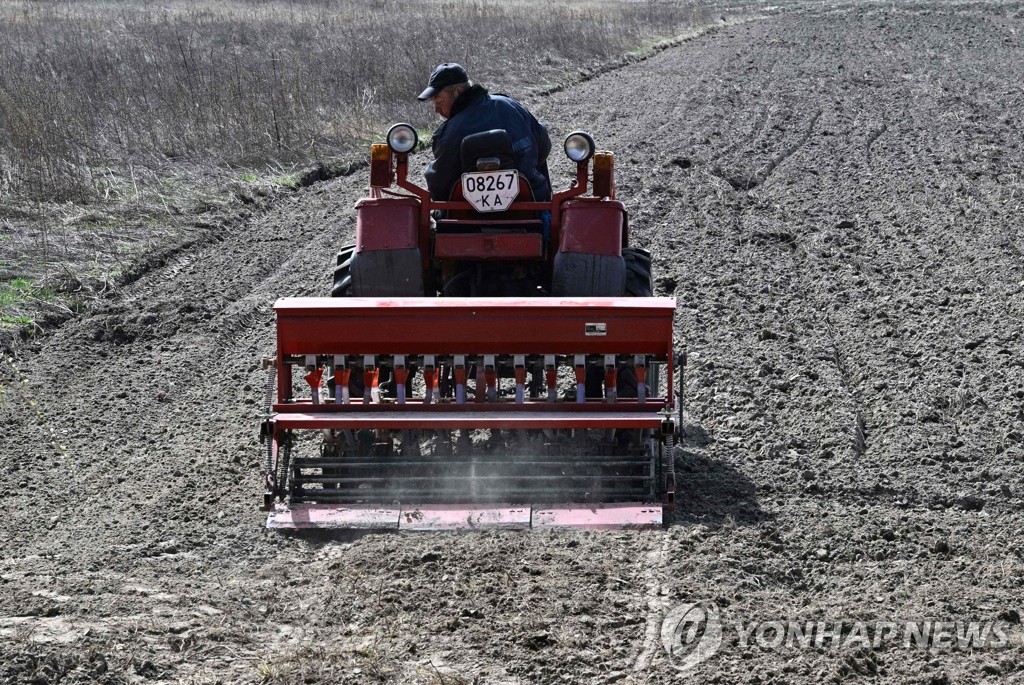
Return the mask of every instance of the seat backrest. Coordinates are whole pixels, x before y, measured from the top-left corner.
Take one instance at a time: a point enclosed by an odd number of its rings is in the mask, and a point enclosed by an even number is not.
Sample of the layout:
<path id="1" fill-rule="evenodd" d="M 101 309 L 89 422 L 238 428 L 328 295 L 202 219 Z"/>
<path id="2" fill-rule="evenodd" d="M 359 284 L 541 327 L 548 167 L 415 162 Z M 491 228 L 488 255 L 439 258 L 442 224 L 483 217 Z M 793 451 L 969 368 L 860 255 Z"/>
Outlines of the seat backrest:
<path id="1" fill-rule="evenodd" d="M 476 171 L 477 159 L 491 157 L 500 159 L 499 169 L 511 169 L 516 166 L 510 138 L 504 129 L 494 129 L 488 131 L 472 134 L 463 139 L 460 150 L 463 173 Z M 480 220 L 485 217 L 495 220 L 531 220 L 535 218 L 535 212 L 520 210 L 503 212 L 492 214 L 480 214 L 472 210 L 466 211 L 455 210 L 448 213 L 448 218 L 458 220 Z M 533 190 L 527 178 L 519 171 L 519 193 L 516 201 L 524 202 L 534 201 Z M 450 199 L 454 201 L 464 201 L 461 177 L 452 189 Z"/>
<path id="2" fill-rule="evenodd" d="M 462 172 L 477 171 L 477 159 L 488 157 L 499 158 L 499 169 L 510 169 L 515 167 L 515 159 L 511 141 L 507 132 L 503 129 L 494 129 L 469 135 L 462 140 L 460 150 Z"/>

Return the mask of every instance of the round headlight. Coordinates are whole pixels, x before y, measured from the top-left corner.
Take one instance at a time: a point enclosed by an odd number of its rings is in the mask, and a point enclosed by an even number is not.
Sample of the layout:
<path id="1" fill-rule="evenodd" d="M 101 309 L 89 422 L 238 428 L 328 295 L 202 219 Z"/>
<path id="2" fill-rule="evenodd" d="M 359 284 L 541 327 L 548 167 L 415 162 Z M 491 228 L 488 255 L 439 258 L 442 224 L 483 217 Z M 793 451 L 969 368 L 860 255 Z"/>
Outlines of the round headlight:
<path id="1" fill-rule="evenodd" d="M 569 134 L 566 138 L 564 144 L 565 152 L 569 159 L 578 163 L 588 160 L 594 154 L 596 147 L 593 137 L 588 133 L 584 131 L 577 131 Z"/>
<path id="2" fill-rule="evenodd" d="M 418 136 L 415 129 L 409 124 L 400 123 L 392 126 L 387 133 L 387 143 L 392 150 L 396 153 L 402 154 L 410 152 L 416 147 L 418 140 Z"/>

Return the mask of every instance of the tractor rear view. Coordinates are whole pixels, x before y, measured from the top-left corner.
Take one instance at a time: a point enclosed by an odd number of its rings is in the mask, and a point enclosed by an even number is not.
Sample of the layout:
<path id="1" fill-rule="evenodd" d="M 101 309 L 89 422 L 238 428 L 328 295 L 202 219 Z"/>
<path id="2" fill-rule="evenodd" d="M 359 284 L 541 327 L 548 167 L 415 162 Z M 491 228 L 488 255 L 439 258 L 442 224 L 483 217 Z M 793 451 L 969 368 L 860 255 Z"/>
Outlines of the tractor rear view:
<path id="1" fill-rule="evenodd" d="M 564 151 L 577 168 L 574 183 L 545 202 L 535 201 L 526 179 L 512 167 L 507 133 L 496 129 L 463 140 L 463 174 L 448 201 L 437 201 L 407 177 L 409 156 L 418 144 L 414 128 L 400 123 L 389 131 L 387 144 L 372 145 L 369 196 L 356 203 L 356 242 L 339 252 L 331 298 L 282 298 L 276 303 L 277 355 L 268 361 L 267 411 L 260 434 L 267 447 L 265 504 L 270 528 L 444 529 L 498 527 L 641 528 L 667 525 L 673 508 L 674 476 L 669 449 L 677 430 L 676 382 L 681 380 L 681 358 L 673 349 L 674 299 L 652 297 L 651 255 L 630 245 L 625 207 L 615 197 L 613 155 L 596 151 L 591 135 L 578 131 L 567 136 Z"/>

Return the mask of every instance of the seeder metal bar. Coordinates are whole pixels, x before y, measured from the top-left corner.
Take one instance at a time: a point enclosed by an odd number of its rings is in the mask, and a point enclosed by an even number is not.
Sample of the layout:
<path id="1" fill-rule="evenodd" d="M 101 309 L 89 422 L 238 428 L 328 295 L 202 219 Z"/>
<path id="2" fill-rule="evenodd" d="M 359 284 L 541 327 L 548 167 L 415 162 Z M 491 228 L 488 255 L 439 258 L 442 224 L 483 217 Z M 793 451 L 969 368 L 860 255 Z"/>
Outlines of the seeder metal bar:
<path id="1" fill-rule="evenodd" d="M 279 505 L 269 513 L 267 527 L 290 529 L 315 528 L 325 529 L 436 530 L 491 528 L 512 528 L 623 529 L 657 529 L 663 526 L 663 510 L 661 506 L 634 501 L 616 504 L 556 504 L 548 506 L 515 506 L 504 503 L 487 505 L 441 505 L 421 504 L 383 507 L 372 505 L 297 504 L 290 506 Z"/>
<path id="2" fill-rule="evenodd" d="M 372 413 L 302 412 L 278 414 L 275 419 L 278 428 L 286 430 L 301 429 L 445 429 L 456 428 L 479 429 L 585 429 L 639 429 L 660 427 L 663 417 L 659 414 L 632 412 L 511 412 L 507 413 L 472 411 L 446 412 L 393 411 Z"/>
<path id="3" fill-rule="evenodd" d="M 308 400 L 272 405 L 272 411 L 281 414 L 324 413 L 391 414 L 397 411 L 422 414 L 493 413 L 529 413 L 550 415 L 589 413 L 628 413 L 653 415 L 665 409 L 667 405 L 664 400 L 647 401 L 641 405 L 635 398 L 620 399 L 613 405 L 602 400 L 592 399 L 580 404 L 569 402 L 549 402 L 542 399 L 528 400 L 521 404 L 510 401 L 503 401 L 475 404 L 461 404 L 450 401 L 439 401 L 432 403 L 419 399 L 409 399 L 400 407 L 395 402 L 365 403 L 356 400 L 343 406 L 327 404 L 314 406 Z"/>
<path id="4" fill-rule="evenodd" d="M 649 487 L 603 487 L 587 488 L 575 486 L 564 489 L 552 488 L 503 488 L 490 492 L 481 492 L 470 501 L 465 497 L 466 489 L 463 484 L 459 487 L 385 487 L 347 490 L 323 489 L 298 489 L 290 497 L 290 503 L 335 503 L 346 504 L 409 501 L 436 503 L 476 503 L 512 501 L 522 503 L 552 500 L 571 496 L 579 506 L 602 502 L 608 503 L 649 498 Z"/>
<path id="5" fill-rule="evenodd" d="M 445 467 L 456 468 L 471 464 L 477 467 L 496 466 L 507 467 L 512 463 L 518 468 L 536 468 L 540 467 L 575 468 L 590 466 L 648 466 L 649 457 L 639 456 L 632 458 L 617 456 L 608 457 L 596 456 L 557 460 L 524 460 L 518 457 L 496 458 L 482 458 L 475 456 L 458 460 L 454 457 L 433 460 L 392 458 L 386 457 L 374 458 L 360 457 L 351 459 L 325 457 L 294 459 L 293 463 L 297 469 L 320 468 L 362 468 L 379 469 L 389 467 L 431 466 L 440 468 Z"/>
<path id="6" fill-rule="evenodd" d="M 535 354 L 643 354 L 666 360 L 672 357 L 672 328 L 675 300 L 670 298 L 284 298 L 276 302 L 278 357 L 297 355 L 355 355 L 371 353 L 377 355 L 450 354 L 476 350 L 496 355 Z"/>
<path id="7" fill-rule="evenodd" d="M 500 474 L 496 475 L 472 475 L 453 473 L 444 473 L 421 476 L 394 473 L 390 474 L 386 473 L 374 476 L 335 477 L 323 476 L 295 476 L 292 482 L 296 484 L 347 484 L 376 483 L 398 481 L 403 483 L 420 481 L 433 482 L 440 480 L 452 482 L 457 481 L 491 481 L 499 483 L 506 483 L 510 480 L 520 479 L 531 482 L 559 482 L 581 480 L 603 483 L 615 483 L 641 481 L 650 478 L 648 473 L 629 475 L 606 475 L 594 473 L 547 475 Z"/>

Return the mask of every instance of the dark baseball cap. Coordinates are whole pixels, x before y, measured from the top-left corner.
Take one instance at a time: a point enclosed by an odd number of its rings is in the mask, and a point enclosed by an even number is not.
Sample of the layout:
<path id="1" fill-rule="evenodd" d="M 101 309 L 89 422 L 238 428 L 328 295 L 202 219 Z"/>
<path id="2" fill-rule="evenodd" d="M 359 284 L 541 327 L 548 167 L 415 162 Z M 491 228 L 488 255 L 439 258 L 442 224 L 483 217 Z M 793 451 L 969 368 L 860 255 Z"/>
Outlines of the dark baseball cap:
<path id="1" fill-rule="evenodd" d="M 467 71 L 457 63 L 445 63 L 437 66 L 431 74 L 428 82 L 428 86 L 418 97 L 419 100 L 426 100 L 432 97 L 439 91 L 445 87 L 456 84 L 469 82 Z"/>

